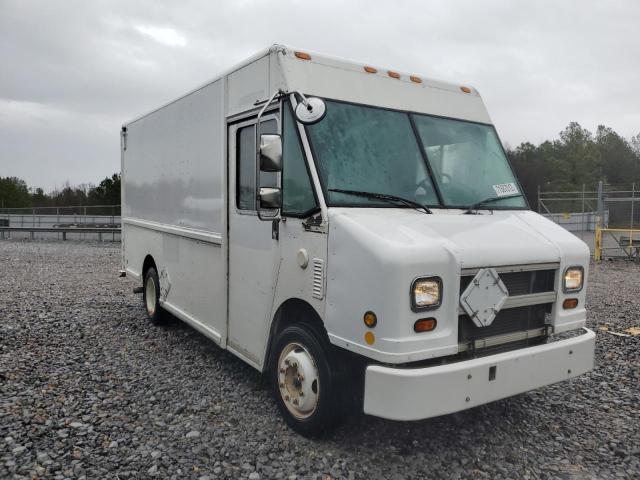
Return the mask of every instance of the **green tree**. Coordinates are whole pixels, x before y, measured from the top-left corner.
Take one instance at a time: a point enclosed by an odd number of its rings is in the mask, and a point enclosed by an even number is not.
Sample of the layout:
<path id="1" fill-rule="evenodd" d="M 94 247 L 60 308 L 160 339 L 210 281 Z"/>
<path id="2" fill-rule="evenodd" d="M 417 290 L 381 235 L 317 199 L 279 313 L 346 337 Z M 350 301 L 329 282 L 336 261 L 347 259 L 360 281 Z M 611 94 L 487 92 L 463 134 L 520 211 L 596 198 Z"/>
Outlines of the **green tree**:
<path id="1" fill-rule="evenodd" d="M 560 139 L 553 142 L 553 155 L 550 160 L 553 175 L 551 179 L 551 187 L 563 190 L 579 190 L 583 184 L 593 184 L 596 179 L 602 176 L 601 161 L 600 153 L 597 147 L 591 132 L 583 128 L 576 122 L 571 122 L 560 134 Z"/>
<path id="2" fill-rule="evenodd" d="M 507 153 L 515 170 L 526 197 L 532 207 L 536 206 L 538 201 L 537 194 L 538 185 L 543 185 L 547 182 L 548 168 L 541 153 L 541 148 L 527 142 L 521 144 L 514 150 L 507 150 Z"/>
<path id="3" fill-rule="evenodd" d="M 88 194 L 88 200 L 93 205 L 120 205 L 121 175 L 115 172 L 111 177 L 107 177 L 101 181 L 99 185 L 90 190 Z"/>
<path id="4" fill-rule="evenodd" d="M 25 181 L 16 177 L 0 177 L 0 207 L 8 208 L 31 207 L 31 199 L 27 185 Z"/>
<path id="5" fill-rule="evenodd" d="M 631 147 L 640 162 L 640 134 L 639 132 L 636 136 L 632 136 L 630 142 Z"/>
<path id="6" fill-rule="evenodd" d="M 640 168 L 638 155 L 634 151 L 630 143 L 610 128 L 600 125 L 596 132 L 595 141 L 600 157 L 602 169 L 602 175 L 605 181 L 613 185 L 620 185 L 630 183 L 630 180 L 639 178 Z"/>
<path id="7" fill-rule="evenodd" d="M 60 190 L 55 191 L 50 194 L 53 206 L 84 206 L 88 205 L 87 197 L 88 198 L 87 192 L 93 187 L 83 185 L 76 187 L 71 187 L 67 181 L 64 187 Z"/>
<path id="8" fill-rule="evenodd" d="M 39 188 L 32 189 L 31 198 L 31 202 L 34 207 L 45 207 L 50 205 L 50 200 L 49 196 L 45 194 L 43 188 L 37 187 Z"/>

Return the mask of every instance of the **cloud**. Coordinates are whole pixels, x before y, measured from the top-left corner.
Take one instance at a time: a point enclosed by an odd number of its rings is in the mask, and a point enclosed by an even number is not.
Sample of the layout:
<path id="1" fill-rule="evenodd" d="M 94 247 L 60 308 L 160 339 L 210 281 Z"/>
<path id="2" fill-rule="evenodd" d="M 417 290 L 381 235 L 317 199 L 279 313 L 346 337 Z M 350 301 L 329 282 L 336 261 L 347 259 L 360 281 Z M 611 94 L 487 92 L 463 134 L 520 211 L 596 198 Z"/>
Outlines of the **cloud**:
<path id="1" fill-rule="evenodd" d="M 32 185 L 48 189 L 67 180 L 73 183 L 95 182 L 120 169 L 119 126 L 201 84 L 270 44 L 283 43 L 325 54 L 475 86 L 481 93 L 502 139 L 514 146 L 523 141 L 539 142 L 555 136 L 572 120 L 593 131 L 602 122 L 627 137 L 640 132 L 640 68 L 640 37 L 637 33 L 640 3 L 635 0 L 604 2 L 593 0 L 538 1 L 412 0 L 393 2 L 378 0 L 271 1 L 213 2 L 202 0 L 174 2 L 112 0 L 108 2 L 24 0 L 1 0 L 0 13 L 0 176 L 19 175 Z"/>
<path id="2" fill-rule="evenodd" d="M 180 35 L 174 28 L 165 28 L 141 25 L 139 25 L 134 28 L 144 35 L 145 35 L 162 44 L 172 47 L 178 46 L 182 47 L 186 46 L 187 42 L 184 36 Z"/>

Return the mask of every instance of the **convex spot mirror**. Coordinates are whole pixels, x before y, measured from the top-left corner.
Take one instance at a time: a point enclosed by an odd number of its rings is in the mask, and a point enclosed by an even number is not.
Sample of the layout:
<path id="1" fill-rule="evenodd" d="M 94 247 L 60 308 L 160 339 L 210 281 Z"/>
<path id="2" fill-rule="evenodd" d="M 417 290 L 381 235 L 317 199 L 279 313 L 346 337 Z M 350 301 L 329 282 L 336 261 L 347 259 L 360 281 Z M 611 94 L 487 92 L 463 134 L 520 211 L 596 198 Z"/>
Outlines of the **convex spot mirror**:
<path id="1" fill-rule="evenodd" d="M 261 187 L 259 191 L 260 209 L 279 209 L 281 206 L 281 191 L 279 188 L 265 187 Z"/>
<path id="2" fill-rule="evenodd" d="M 311 125 L 319 122 L 326 116 L 326 104 L 322 99 L 315 97 L 308 97 L 297 104 L 295 111 L 295 116 L 299 122 L 305 125 Z"/>
<path id="3" fill-rule="evenodd" d="M 282 169 L 282 141 L 280 135 L 276 134 L 261 134 L 260 139 L 260 170 L 267 172 L 280 172 Z"/>

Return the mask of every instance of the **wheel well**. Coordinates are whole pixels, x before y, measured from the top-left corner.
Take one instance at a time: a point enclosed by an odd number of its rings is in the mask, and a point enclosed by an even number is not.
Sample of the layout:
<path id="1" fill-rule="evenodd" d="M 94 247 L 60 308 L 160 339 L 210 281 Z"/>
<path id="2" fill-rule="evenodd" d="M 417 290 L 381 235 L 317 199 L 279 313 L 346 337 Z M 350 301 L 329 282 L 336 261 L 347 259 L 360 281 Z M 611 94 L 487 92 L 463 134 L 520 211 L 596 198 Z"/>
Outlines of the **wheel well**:
<path id="1" fill-rule="evenodd" d="M 306 301 L 296 298 L 291 298 L 282 303 L 276 312 L 271 326 L 268 345 L 263 368 L 266 368 L 271 354 L 271 346 L 273 338 L 281 331 L 288 326 L 297 323 L 307 323 L 316 329 L 320 334 L 328 336 L 322 320 L 314 308 Z"/>
<path id="2" fill-rule="evenodd" d="M 151 255 L 147 255 L 144 260 L 142 270 L 142 274 L 143 282 L 147 271 L 151 266 L 157 270 L 157 268 L 155 262 L 152 256 Z"/>

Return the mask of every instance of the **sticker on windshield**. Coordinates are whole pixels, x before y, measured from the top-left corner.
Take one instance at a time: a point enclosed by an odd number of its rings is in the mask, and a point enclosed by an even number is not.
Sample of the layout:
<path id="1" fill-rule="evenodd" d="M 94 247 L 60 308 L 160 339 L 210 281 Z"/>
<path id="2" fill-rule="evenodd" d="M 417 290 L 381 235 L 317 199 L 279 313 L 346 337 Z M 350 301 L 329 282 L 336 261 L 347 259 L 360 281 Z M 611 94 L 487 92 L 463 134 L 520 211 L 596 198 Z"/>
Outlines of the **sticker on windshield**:
<path id="1" fill-rule="evenodd" d="M 517 194 L 519 193 L 518 189 L 514 183 L 507 183 L 503 184 L 492 185 L 497 196 L 500 197 Z"/>

